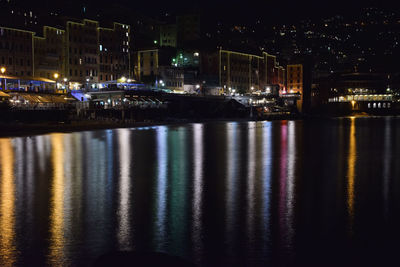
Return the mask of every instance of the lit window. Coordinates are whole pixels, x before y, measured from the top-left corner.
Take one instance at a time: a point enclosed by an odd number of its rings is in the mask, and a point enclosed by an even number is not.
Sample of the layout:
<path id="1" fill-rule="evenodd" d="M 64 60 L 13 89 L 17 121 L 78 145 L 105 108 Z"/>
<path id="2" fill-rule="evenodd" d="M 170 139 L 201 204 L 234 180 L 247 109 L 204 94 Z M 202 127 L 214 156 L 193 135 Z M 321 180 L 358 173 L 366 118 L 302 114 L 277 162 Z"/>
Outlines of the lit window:
<path id="1" fill-rule="evenodd" d="M 99 50 L 102 51 L 103 49 L 103 47 L 100 43 L 99 48 Z"/>

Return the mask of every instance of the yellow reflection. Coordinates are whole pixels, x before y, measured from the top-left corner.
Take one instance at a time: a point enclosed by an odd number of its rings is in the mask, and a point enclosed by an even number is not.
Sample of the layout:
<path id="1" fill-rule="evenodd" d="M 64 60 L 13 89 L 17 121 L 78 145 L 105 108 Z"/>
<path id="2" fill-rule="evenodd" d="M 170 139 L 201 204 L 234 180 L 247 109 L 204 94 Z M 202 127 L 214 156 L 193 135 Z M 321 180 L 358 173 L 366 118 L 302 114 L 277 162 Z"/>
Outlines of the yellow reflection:
<path id="1" fill-rule="evenodd" d="M 49 246 L 50 256 L 49 254 L 50 265 L 62 265 L 64 257 L 64 220 L 63 222 L 64 214 L 63 208 L 64 204 L 64 197 L 63 193 L 64 187 L 64 170 L 63 166 L 64 160 L 63 134 L 54 134 L 51 136 L 52 146 L 52 154 L 53 176 L 53 182 L 51 188 L 51 196 L 50 219 L 50 242 Z"/>
<path id="2" fill-rule="evenodd" d="M 352 228 L 354 216 L 354 197 L 355 199 L 354 190 L 355 171 L 356 151 L 355 128 L 355 118 L 351 117 L 350 133 L 349 140 L 348 166 L 348 170 L 347 175 L 348 179 L 347 190 L 348 191 L 347 204 L 350 221 L 350 229 L 352 232 Z"/>
<path id="3" fill-rule="evenodd" d="M 0 139 L 0 172 L 1 176 L 0 183 L 0 266 L 14 266 L 16 258 L 15 235 L 15 189 L 13 168 L 14 160 L 14 155 L 10 139 Z"/>

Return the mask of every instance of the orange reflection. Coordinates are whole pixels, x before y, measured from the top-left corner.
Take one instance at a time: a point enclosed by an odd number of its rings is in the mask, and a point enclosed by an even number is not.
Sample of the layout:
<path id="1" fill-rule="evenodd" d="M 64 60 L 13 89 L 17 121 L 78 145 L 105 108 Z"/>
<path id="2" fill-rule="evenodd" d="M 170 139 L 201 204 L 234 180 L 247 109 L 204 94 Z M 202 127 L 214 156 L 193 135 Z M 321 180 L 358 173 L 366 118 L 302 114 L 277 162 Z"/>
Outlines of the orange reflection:
<path id="1" fill-rule="evenodd" d="M 63 222 L 64 213 L 63 209 L 64 203 L 63 188 L 64 190 L 64 166 L 63 168 L 64 158 L 63 134 L 51 134 L 52 146 L 52 154 L 53 176 L 53 181 L 51 189 L 51 199 L 50 222 L 50 243 L 49 247 L 50 253 L 49 257 L 50 265 L 62 265 L 64 256 L 64 220 Z"/>
<path id="2" fill-rule="evenodd" d="M 351 117 L 350 133 L 349 140 L 348 166 L 348 170 L 347 175 L 348 179 L 347 188 L 348 194 L 347 201 L 347 205 L 350 221 L 350 231 L 352 231 L 353 222 L 354 216 L 354 197 L 355 199 L 354 190 L 355 171 L 356 151 L 355 128 L 355 118 Z"/>
<path id="3" fill-rule="evenodd" d="M 0 266 L 14 266 L 16 259 L 15 232 L 15 189 L 13 168 L 14 160 L 14 155 L 12 145 L 10 139 L 0 139 L 0 186 Z"/>

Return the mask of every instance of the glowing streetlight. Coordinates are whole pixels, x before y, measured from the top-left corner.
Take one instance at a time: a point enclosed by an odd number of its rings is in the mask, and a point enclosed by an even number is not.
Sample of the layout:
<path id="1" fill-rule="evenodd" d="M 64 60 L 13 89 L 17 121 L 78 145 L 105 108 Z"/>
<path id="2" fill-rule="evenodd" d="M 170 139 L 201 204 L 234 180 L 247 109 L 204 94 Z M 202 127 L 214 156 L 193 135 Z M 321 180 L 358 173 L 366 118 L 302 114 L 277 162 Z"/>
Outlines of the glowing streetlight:
<path id="1" fill-rule="evenodd" d="M 66 78 L 64 78 L 63 81 L 66 82 L 69 80 Z"/>
<path id="2" fill-rule="evenodd" d="M 121 76 L 121 82 L 124 83 L 125 83 L 127 79 L 125 79 L 127 78 L 123 76 L 122 78 Z"/>
<path id="3" fill-rule="evenodd" d="M 4 80 L 4 87 L 2 86 L 4 91 L 5 90 L 7 89 L 6 86 L 7 88 L 7 83 L 5 77 Z M 6 68 L 5 67 L 1 67 L 0 70 L 0 71 L 3 75 L 6 71 Z"/>
<path id="4" fill-rule="evenodd" d="M 58 73 L 54 73 L 54 75 L 53 75 L 55 79 L 58 79 L 59 78 L 59 74 Z"/>

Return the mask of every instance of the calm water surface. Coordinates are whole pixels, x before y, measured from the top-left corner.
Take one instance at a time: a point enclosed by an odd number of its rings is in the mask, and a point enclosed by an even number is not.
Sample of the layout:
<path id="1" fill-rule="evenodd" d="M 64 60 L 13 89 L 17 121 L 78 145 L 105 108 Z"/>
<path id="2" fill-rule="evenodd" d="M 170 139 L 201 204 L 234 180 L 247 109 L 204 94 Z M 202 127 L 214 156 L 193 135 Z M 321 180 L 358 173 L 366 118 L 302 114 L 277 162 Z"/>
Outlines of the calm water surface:
<path id="1" fill-rule="evenodd" d="M 293 265 L 316 266 L 374 265 L 381 266 L 399 263 L 397 259 L 400 237 L 400 118 L 344 118 L 313 121 L 231 122 L 109 130 L 0 139 L 0 266 L 28 265 L 77 266 L 90 266 L 97 257 L 110 251 L 120 250 L 139 251 L 160 251 L 186 258 L 200 266 L 287 266 Z"/>

